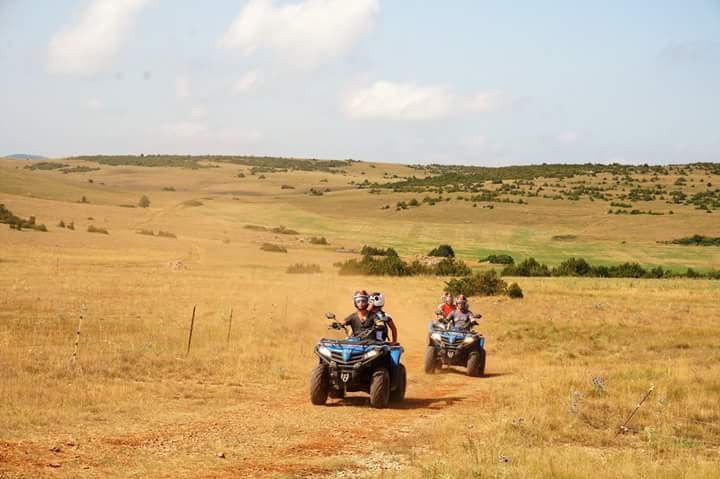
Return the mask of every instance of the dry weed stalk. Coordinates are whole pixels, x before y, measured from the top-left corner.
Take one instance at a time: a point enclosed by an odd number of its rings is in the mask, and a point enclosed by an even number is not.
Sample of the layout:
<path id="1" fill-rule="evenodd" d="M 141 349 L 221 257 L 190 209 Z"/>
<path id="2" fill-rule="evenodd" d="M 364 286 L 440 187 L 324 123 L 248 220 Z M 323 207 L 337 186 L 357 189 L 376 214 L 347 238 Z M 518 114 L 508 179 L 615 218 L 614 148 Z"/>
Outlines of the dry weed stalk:
<path id="1" fill-rule="evenodd" d="M 616 435 L 630 431 L 626 426 L 642 405 L 648 398 L 654 389 L 654 385 L 651 385 L 650 389 L 646 393 L 639 403 L 637 404 L 635 408 L 625 421 L 620 427 Z"/>

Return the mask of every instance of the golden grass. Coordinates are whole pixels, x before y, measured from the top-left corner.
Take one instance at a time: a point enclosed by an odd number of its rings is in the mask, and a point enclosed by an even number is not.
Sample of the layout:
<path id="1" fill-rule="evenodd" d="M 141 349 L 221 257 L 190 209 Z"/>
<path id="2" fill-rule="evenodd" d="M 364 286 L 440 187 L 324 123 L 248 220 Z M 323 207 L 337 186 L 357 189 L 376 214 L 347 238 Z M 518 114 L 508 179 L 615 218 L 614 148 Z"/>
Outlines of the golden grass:
<path id="1" fill-rule="evenodd" d="M 576 234 L 589 239 L 579 248 L 562 244 L 548 254 L 573 253 L 583 248 L 607 260 L 636 259 L 705 267 L 720 267 L 720 257 L 715 250 L 654 245 L 654 240 L 694 233 L 718 235 L 718 225 L 689 209 L 683 216 L 633 218 L 635 230 L 626 229 L 625 218 L 607 218 L 591 204 L 539 204 L 524 212 L 518 204 L 480 211 L 453 203 L 404 212 L 383 212 L 373 208 L 403 195 L 373 195 L 353 190 L 312 197 L 280 188 L 281 184 L 340 187 L 350 181 L 405 167 L 353 165 L 351 176 L 300 172 L 234 180 L 238 167 L 191 171 L 106 167 L 98 172 L 74 175 L 17 170 L 0 161 L 0 200 L 17 213 L 50 225 L 75 220 L 75 232 L 50 226 L 50 233 L 0 231 L 0 477 L 203 477 L 329 475 L 340 470 L 392 477 L 717 477 L 720 442 L 720 359 L 718 309 L 720 282 L 684 280 L 519 279 L 526 299 L 473 298 L 472 309 L 483 314 L 481 328 L 488 338 L 488 378 L 470 379 L 459 370 L 428 376 L 420 372 L 427 325 L 443 285 L 440 278 L 339 277 L 332 264 L 352 256 L 334 251 L 338 246 L 400 246 L 402 254 L 421 253 L 440 242 L 449 242 L 470 261 L 475 250 L 525 248 L 529 254 L 552 248 L 551 234 Z M 323 312 L 349 313 L 351 291 L 362 287 L 384 291 L 399 328 L 409 370 L 408 401 L 401 408 L 375 411 L 361 397 L 314 408 L 307 399 L 307 374 L 314 361 L 311 347 L 327 332 Z M 310 245 L 293 236 L 246 230 L 246 223 L 299 229 L 299 237 L 326 236 L 331 246 Z M 617 429 L 652 384 L 656 389 L 630 423 L 630 433 L 617 435 Z M 319 263 L 320 274 L 285 274 L 288 264 Z M 77 366 L 70 362 L 80 311 L 84 316 Z M 198 305 L 191 351 L 185 356 L 192 306 Z M 139 229 L 173 231 L 178 239 L 137 235 Z M 142 193 L 152 198 L 150 209 L 119 208 L 136 201 Z M 287 255 L 260 251 L 266 241 L 288 247 Z M 109 236 L 87 234 L 89 223 L 109 229 Z M 199 198 L 204 206 L 184 208 L 181 202 Z M 234 309 L 230 342 L 226 341 L 230 308 Z M 83 193 L 92 203 L 73 203 Z M 387 451 L 387 456 L 371 456 L 370 451 Z M 168 266 L 181 260 L 182 270 Z M 173 185 L 177 192 L 159 191 Z"/>

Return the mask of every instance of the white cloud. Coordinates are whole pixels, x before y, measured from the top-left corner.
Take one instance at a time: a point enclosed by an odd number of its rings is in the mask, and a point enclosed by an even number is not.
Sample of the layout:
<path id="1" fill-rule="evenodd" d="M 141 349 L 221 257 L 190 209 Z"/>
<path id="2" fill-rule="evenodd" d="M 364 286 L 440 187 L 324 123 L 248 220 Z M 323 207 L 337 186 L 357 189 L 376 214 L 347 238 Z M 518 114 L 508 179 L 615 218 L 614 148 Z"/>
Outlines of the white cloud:
<path id="1" fill-rule="evenodd" d="M 176 78 L 175 83 L 175 91 L 177 98 L 188 98 L 191 94 L 191 87 L 190 80 L 186 77 L 181 76 Z"/>
<path id="2" fill-rule="evenodd" d="M 113 56 L 119 48 L 123 39 L 130 29 L 137 14 L 148 4 L 150 0 L 92 0 L 87 8 L 77 22 L 69 28 L 54 35 L 51 40 L 48 47 L 48 66 L 51 71 L 58 73 L 80 75 L 88 75 L 96 72 L 107 66 Z"/>
<path id="3" fill-rule="evenodd" d="M 344 106 L 345 113 L 352 118 L 371 118 L 405 120 L 426 120 L 440 118 L 465 111 L 477 112 L 490 111 L 497 108 L 499 92 L 480 93 L 470 97 L 460 96 L 442 86 L 425 86 L 408 83 L 396 83 L 385 81 L 377 81 L 368 86 L 355 89 L 347 96 Z"/>
<path id="4" fill-rule="evenodd" d="M 220 48 L 239 49 L 246 55 L 265 48 L 276 52 L 287 62 L 297 66 L 312 67 L 338 55 L 351 47 L 358 37 L 368 30 L 379 8 L 379 0 L 305 0 L 299 3 L 275 6 L 272 0 L 250 0 L 217 42 Z"/>
<path id="5" fill-rule="evenodd" d="M 468 110 L 475 112 L 487 112 L 496 110 L 500 107 L 502 100 L 502 93 L 499 91 L 488 91 L 490 92 L 479 93 L 468 98 L 466 102 L 464 102 Z"/>
<path id="6" fill-rule="evenodd" d="M 233 94 L 238 95 L 243 94 L 252 89 L 257 83 L 260 77 L 257 71 L 251 70 L 238 79 L 233 85 L 232 90 Z"/>

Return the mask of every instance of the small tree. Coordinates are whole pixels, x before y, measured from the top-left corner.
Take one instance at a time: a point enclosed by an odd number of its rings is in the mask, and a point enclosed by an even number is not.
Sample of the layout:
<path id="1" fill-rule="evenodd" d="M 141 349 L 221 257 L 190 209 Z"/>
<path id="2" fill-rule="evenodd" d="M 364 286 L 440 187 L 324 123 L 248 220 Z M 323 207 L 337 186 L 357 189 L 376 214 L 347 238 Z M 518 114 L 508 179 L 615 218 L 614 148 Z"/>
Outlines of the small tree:
<path id="1" fill-rule="evenodd" d="M 150 206 L 151 202 L 149 198 L 145 195 L 142 195 L 140 199 L 139 198 L 138 206 L 144 208 L 146 208 Z"/>
<path id="2" fill-rule="evenodd" d="M 432 249 L 428 254 L 428 256 L 440 257 L 444 257 L 449 258 L 456 257 L 453 249 L 450 245 L 444 244 Z"/>

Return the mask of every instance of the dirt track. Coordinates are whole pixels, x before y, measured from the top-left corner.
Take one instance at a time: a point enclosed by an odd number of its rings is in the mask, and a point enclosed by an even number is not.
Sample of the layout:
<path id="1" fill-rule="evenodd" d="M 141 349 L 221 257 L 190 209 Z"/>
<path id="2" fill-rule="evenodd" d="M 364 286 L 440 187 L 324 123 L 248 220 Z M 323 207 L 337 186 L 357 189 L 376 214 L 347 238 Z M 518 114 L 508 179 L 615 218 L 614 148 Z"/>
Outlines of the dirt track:
<path id="1" fill-rule="evenodd" d="M 358 473 L 401 469 L 407 465 L 409 455 L 428 451 L 425 432 L 450 412 L 459 414 L 481 406 L 488 401 L 487 382 L 502 380 L 498 377 L 468 378 L 460 369 L 427 376 L 421 372 L 422 354 L 417 350 L 404 359 L 410 373 L 405 403 L 383 410 L 370 409 L 366 394 L 356 393 L 343 400 L 329 400 L 325 407 L 311 406 L 306 388 L 301 386 L 283 391 L 273 391 L 269 386 L 245 385 L 239 390 L 237 405 L 219 412 L 213 420 L 185 421 L 179 413 L 176 422 L 161 424 L 148 422 L 136 433 L 104 435 L 79 434 L 72 437 L 49 437 L 47 441 L 0 442 L 0 477 L 205 477 L 209 478 L 286 476 L 311 477 L 347 477 Z"/>

